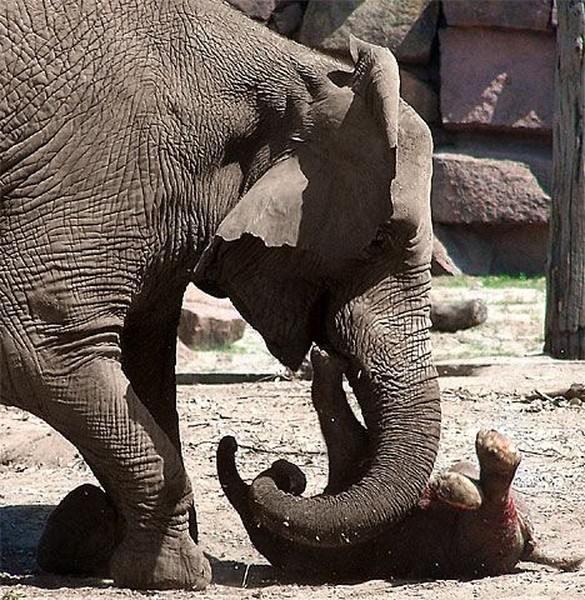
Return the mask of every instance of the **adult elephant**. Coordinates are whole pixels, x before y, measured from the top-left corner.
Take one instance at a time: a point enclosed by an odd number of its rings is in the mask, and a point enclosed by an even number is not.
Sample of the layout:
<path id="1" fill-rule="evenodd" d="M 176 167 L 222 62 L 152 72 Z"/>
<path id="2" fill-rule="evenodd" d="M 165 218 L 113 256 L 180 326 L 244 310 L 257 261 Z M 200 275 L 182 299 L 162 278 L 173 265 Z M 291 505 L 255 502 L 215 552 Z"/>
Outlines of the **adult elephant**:
<path id="1" fill-rule="evenodd" d="M 176 332 L 183 291 L 190 280 L 212 294 L 228 296 L 282 362 L 295 369 L 313 341 L 347 360 L 347 375 L 359 399 L 374 449 L 368 470 L 348 489 L 321 498 L 299 499 L 273 488 L 254 500 L 258 520 L 275 535 L 323 548 L 364 543 L 381 525 L 399 520 L 418 498 L 433 466 L 439 432 L 439 394 L 429 348 L 429 265 L 432 241 L 429 204 L 431 140 L 426 124 L 398 97 L 398 69 L 390 52 L 353 40 L 354 71 L 255 25 L 217 0 L 42 2 L 35 0 L 6 0 L 0 14 L 0 279 L 0 399 L 42 417 L 77 446 L 107 494 L 107 504 L 116 515 L 115 540 L 107 568 L 117 584 L 137 588 L 203 588 L 210 579 L 209 565 L 188 530 L 194 493 L 182 463 L 175 399 L 174 370 Z M 92 570 L 88 539 L 77 531 L 75 571 Z M 50 568 L 61 549 L 45 540 L 42 563 Z M 76 518 L 67 502 L 60 507 L 61 522 Z"/>

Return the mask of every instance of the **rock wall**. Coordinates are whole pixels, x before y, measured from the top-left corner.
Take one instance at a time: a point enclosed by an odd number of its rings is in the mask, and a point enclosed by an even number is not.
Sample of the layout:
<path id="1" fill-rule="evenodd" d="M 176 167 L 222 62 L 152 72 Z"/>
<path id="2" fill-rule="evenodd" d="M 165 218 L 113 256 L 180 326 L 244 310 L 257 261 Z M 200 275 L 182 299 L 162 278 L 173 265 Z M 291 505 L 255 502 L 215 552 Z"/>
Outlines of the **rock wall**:
<path id="1" fill-rule="evenodd" d="M 348 33 L 391 49 L 400 61 L 403 96 L 433 128 L 435 146 L 432 203 L 436 233 L 459 269 L 472 274 L 505 273 L 542 274 L 545 265 L 552 165 L 552 133 L 556 11 L 552 0 L 228 0 L 283 34 L 337 57 L 348 58 Z"/>

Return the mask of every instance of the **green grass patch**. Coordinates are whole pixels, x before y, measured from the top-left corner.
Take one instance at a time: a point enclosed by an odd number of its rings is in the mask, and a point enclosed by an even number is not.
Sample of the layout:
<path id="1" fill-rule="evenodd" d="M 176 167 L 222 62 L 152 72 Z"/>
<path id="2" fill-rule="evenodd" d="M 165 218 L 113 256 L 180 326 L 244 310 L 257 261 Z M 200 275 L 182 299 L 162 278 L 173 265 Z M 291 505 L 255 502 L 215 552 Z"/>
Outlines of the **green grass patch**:
<path id="1" fill-rule="evenodd" d="M 433 286 L 437 288 L 443 287 L 450 288 L 464 287 L 467 288 L 487 288 L 491 289 L 510 288 L 537 289 L 535 290 L 544 291 L 546 287 L 546 279 L 542 276 L 528 276 L 522 274 L 518 275 L 501 275 L 479 276 L 472 276 L 464 275 L 451 277 L 447 276 L 433 277 Z"/>

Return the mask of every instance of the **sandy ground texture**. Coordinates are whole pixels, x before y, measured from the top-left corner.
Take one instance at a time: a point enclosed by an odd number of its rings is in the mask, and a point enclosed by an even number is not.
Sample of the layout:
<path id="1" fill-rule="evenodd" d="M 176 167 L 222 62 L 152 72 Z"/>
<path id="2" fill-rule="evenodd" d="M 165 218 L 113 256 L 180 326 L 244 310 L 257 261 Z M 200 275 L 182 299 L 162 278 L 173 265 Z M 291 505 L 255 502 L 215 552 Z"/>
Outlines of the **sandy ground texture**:
<path id="1" fill-rule="evenodd" d="M 435 353 L 448 377 L 442 377 L 444 422 L 438 469 L 457 459 L 474 459 L 473 444 L 478 428 L 497 428 L 517 442 L 524 456 L 515 485 L 531 507 L 536 530 L 553 547 L 585 552 L 585 404 L 552 399 L 550 393 L 585 381 L 585 363 L 557 363 L 538 355 L 542 344 L 544 293 L 541 287 L 486 289 L 480 282 L 460 287 L 448 283 L 435 285 L 435 294 L 444 301 L 480 297 L 488 303 L 489 320 L 478 328 L 454 334 L 434 334 Z M 252 547 L 240 522 L 220 490 L 215 471 L 215 450 L 222 435 L 234 434 L 240 442 L 239 465 L 244 476 L 251 478 L 278 458 L 288 458 L 301 466 L 309 476 L 309 492 L 320 492 L 326 479 L 326 456 L 309 398 L 309 383 L 300 381 L 255 384 L 179 386 L 179 406 L 186 464 L 196 492 L 201 541 L 213 562 L 214 582 L 200 597 L 236 599 L 253 598 L 275 599 L 306 598 L 321 600 L 354 598 L 530 600 L 534 599 L 585 600 L 585 572 L 564 574 L 533 565 L 522 565 L 515 574 L 472 581 L 375 581 L 354 585 L 310 587 L 293 585 L 278 578 L 266 562 Z M 198 596 L 190 592 L 140 593 L 116 589 L 107 581 L 52 577 L 38 573 L 33 552 L 48 513 L 70 489 L 94 479 L 74 448 L 37 419 L 15 409 L 0 407 L 0 600 L 42 598 L 78 600 L 82 598 L 190 598 Z M 178 350 L 179 372 L 260 373 L 284 372 L 266 351 L 258 335 L 248 328 L 243 340 L 227 351 L 190 353 L 183 347 Z M 528 399 L 533 390 L 541 391 L 540 398 Z"/>
<path id="2" fill-rule="evenodd" d="M 307 598 L 318 600 L 361 598 L 384 598 L 448 600 L 469 599 L 560 600 L 585 599 L 585 572 L 560 573 L 534 565 L 522 565 L 515 574 L 472 581 L 373 581 L 361 584 L 334 586 L 296 586 L 281 580 L 252 547 L 239 520 L 223 496 L 216 477 L 214 453 L 221 435 L 234 434 L 241 444 L 239 462 L 243 475 L 250 478 L 281 456 L 297 462 L 309 476 L 311 493 L 321 490 L 326 476 L 326 459 L 315 417 L 310 407 L 308 382 L 296 382 L 179 387 L 179 403 L 187 469 L 195 485 L 202 544 L 212 558 L 215 582 L 200 597 L 233 599 L 256 598 L 274 599 Z M 583 377 L 585 368 L 579 364 L 566 366 L 557 378 L 545 376 L 547 370 L 528 361 L 492 371 L 479 369 L 475 376 L 443 378 L 444 421 L 439 468 L 461 458 L 474 459 L 473 442 L 478 428 L 493 426 L 513 438 L 521 448 L 524 457 L 515 483 L 529 504 L 537 531 L 552 547 L 585 551 L 585 480 L 585 408 L 578 403 L 526 399 L 528 390 L 567 386 Z M 93 478 L 73 449 L 50 432 L 43 423 L 14 408 L 0 408 L 0 599 L 45 598 L 72 600 L 84 598 L 194 598 L 190 592 L 163 592 L 141 593 L 113 588 L 111 582 L 46 576 L 37 572 L 33 551 L 47 513 L 72 488 Z"/>

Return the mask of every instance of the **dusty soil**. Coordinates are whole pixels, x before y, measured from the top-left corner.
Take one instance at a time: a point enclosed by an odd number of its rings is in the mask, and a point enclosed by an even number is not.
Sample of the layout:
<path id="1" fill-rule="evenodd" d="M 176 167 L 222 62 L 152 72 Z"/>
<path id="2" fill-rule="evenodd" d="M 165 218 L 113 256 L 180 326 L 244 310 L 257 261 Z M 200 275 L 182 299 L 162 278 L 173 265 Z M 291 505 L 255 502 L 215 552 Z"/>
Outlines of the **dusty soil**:
<path id="1" fill-rule="evenodd" d="M 585 405 L 548 399 L 546 393 L 568 387 L 575 382 L 585 382 L 585 364 L 558 363 L 540 357 L 544 296 L 542 290 L 526 289 L 487 290 L 479 286 L 466 289 L 437 286 L 442 300 L 481 297 L 488 303 L 489 322 L 465 333 L 435 335 L 435 350 L 447 373 L 467 376 L 442 377 L 444 420 L 438 468 L 458 459 L 474 459 L 473 442 L 478 428 L 495 427 L 515 440 L 525 455 L 515 484 L 530 506 L 537 531 L 553 548 L 585 551 Z M 201 597 L 238 599 L 261 598 L 280 600 L 288 598 L 341 599 L 362 597 L 443 600 L 484 599 L 488 600 L 585 599 L 585 572 L 564 574 L 533 565 L 522 565 L 515 574 L 472 581 L 374 581 L 357 585 L 309 587 L 293 585 L 278 579 L 268 564 L 254 551 L 238 518 L 223 496 L 216 478 L 214 452 L 221 435 L 234 434 L 241 444 L 239 463 L 244 476 L 251 478 L 279 456 L 297 462 L 308 474 L 311 493 L 321 490 L 326 478 L 326 459 L 317 424 L 309 403 L 309 383 L 300 381 L 270 383 L 179 387 L 179 404 L 186 465 L 196 491 L 201 542 L 212 558 L 215 581 Z M 0 407 L 0 600 L 43 598 L 78 600 L 82 598 L 191 598 L 188 592 L 138 593 L 114 588 L 106 581 L 52 577 L 38 573 L 33 552 L 48 513 L 70 489 L 93 480 L 91 474 L 73 448 L 37 419 L 15 409 Z M 211 353 L 179 351 L 179 371 L 276 372 L 280 369 L 264 349 L 257 335 L 251 331 L 229 352 Z M 527 394 L 536 389 L 545 392 L 539 400 L 528 400 Z"/>
<path id="2" fill-rule="evenodd" d="M 275 383 L 180 387 L 179 402 L 187 468 L 195 485 L 202 543 L 213 559 L 215 583 L 204 593 L 207 598 L 313 598 L 317 600 L 366 597 L 427 598 L 435 600 L 479 598 L 500 599 L 559 598 L 565 600 L 585 598 L 585 572 L 564 574 L 532 565 L 522 565 L 516 574 L 473 581 L 392 582 L 376 581 L 355 585 L 310 587 L 293 585 L 277 580 L 274 572 L 252 548 L 240 523 L 223 496 L 215 475 L 214 452 L 221 435 L 235 434 L 242 446 L 239 457 L 244 476 L 251 477 L 280 456 L 296 461 L 309 475 L 312 492 L 324 485 L 326 470 L 324 450 L 308 400 L 309 384 L 304 382 Z M 444 424 L 439 467 L 459 458 L 473 458 L 473 440 L 478 427 L 496 427 L 516 440 L 525 455 L 515 483 L 530 505 L 538 532 L 552 547 L 585 551 L 585 482 L 582 476 L 585 465 L 585 407 L 543 400 L 529 402 L 524 394 L 502 389 L 520 379 L 526 389 L 551 383 L 539 379 L 540 367 L 516 366 L 510 372 L 516 377 L 503 378 L 493 392 L 494 374 L 444 379 Z M 77 600 L 81 598 L 186 598 L 192 595 L 186 592 L 142 594 L 113 588 L 109 582 L 50 577 L 38 573 L 34 560 L 34 547 L 48 512 L 71 488 L 93 479 L 81 460 L 64 442 L 47 442 L 48 428 L 41 422 L 13 408 L 0 408 L 0 576 L 0 598 L 53 598 Z M 567 386 L 583 374 L 584 368 L 573 364 L 555 384 Z"/>

